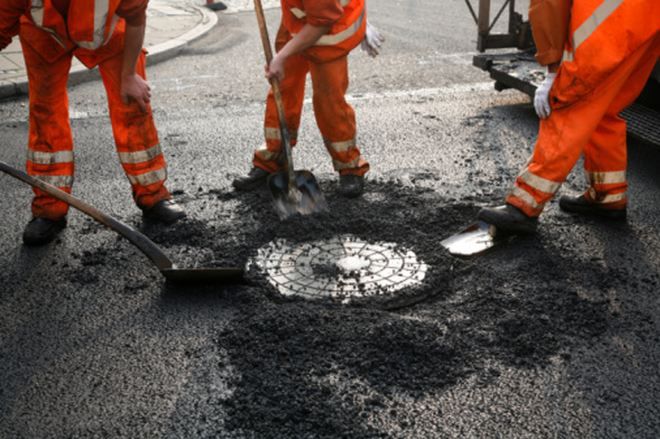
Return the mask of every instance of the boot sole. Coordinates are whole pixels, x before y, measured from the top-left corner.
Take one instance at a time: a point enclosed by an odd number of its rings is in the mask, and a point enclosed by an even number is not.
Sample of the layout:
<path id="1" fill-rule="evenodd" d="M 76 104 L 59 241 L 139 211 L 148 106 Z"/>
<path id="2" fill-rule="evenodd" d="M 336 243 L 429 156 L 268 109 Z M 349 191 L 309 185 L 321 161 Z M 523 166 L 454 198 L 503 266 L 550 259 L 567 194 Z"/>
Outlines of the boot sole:
<path id="1" fill-rule="evenodd" d="M 611 220 L 622 221 L 626 221 L 627 214 L 625 210 L 618 210 L 598 209 L 591 206 L 587 206 L 580 204 L 575 204 L 568 202 L 562 202 L 560 199 L 559 206 L 562 211 L 573 214 L 577 214 L 586 216 L 597 217 Z"/>
<path id="2" fill-rule="evenodd" d="M 38 237 L 31 237 L 24 234 L 22 238 L 24 245 L 34 247 L 46 245 L 56 239 L 59 234 L 66 228 L 66 224 L 62 225 L 58 225 L 54 227 L 55 230 L 50 234 L 44 236 Z"/>
<path id="3" fill-rule="evenodd" d="M 361 196 L 364 192 L 364 190 L 356 191 L 342 191 L 340 190 L 338 191 L 340 195 L 346 198 L 356 198 Z"/>
<path id="4" fill-rule="evenodd" d="M 166 225 L 170 225 L 175 223 L 180 220 L 186 217 L 185 211 L 184 213 L 179 214 L 166 218 L 160 217 L 155 215 L 143 214 L 143 219 L 148 222 L 153 223 L 158 223 Z"/>
<path id="5" fill-rule="evenodd" d="M 254 190 L 260 188 L 258 187 L 266 186 L 267 178 L 266 177 L 246 183 L 242 183 L 232 182 L 232 186 L 233 186 L 235 190 L 245 192 Z"/>
<path id="6" fill-rule="evenodd" d="M 512 234 L 534 234 L 537 230 L 537 221 L 529 222 L 509 221 L 500 216 L 486 211 L 483 211 L 478 214 L 478 219 L 494 226 L 500 231 Z"/>

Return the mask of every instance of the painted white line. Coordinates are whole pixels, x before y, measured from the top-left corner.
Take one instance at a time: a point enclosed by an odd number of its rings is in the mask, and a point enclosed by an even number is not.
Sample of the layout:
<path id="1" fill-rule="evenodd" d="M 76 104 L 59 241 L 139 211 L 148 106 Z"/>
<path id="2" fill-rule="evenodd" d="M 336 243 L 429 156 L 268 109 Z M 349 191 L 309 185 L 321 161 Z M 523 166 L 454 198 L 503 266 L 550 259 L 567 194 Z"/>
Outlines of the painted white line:
<path id="1" fill-rule="evenodd" d="M 426 88 L 411 90 L 398 90 L 378 92 L 370 92 L 352 95 L 352 94 L 347 95 L 347 100 L 351 101 L 372 100 L 388 98 L 423 97 L 432 97 L 453 94 L 457 94 L 473 92 L 494 90 L 492 81 L 484 82 L 464 84 L 456 84 L 444 87 L 432 88 Z"/>

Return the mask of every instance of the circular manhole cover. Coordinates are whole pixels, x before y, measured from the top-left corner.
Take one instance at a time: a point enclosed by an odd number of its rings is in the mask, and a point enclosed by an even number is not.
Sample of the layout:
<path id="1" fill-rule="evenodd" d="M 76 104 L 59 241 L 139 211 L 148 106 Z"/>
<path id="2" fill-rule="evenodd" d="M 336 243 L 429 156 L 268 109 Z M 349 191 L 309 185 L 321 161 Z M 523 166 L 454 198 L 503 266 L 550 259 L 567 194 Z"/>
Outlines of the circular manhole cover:
<path id="1" fill-rule="evenodd" d="M 390 296 L 401 290 L 419 285 L 426 276 L 427 265 L 418 259 L 414 252 L 403 248 L 396 244 L 383 242 L 370 243 L 350 235 L 346 235 L 324 240 L 293 244 L 283 239 L 272 242 L 258 250 L 257 255 L 251 262 L 268 281 L 274 287 L 284 296 L 295 296 L 311 299 L 329 298 L 346 304 L 360 298 Z"/>

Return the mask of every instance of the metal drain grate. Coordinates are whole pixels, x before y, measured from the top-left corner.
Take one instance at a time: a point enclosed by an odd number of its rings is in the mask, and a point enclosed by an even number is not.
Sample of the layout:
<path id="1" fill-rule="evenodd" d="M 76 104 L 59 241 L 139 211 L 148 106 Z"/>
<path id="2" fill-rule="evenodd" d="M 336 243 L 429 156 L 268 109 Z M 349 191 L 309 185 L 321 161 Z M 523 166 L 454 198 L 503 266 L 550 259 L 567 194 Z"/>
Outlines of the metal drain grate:
<path id="1" fill-rule="evenodd" d="M 330 298 L 349 304 L 353 298 L 388 295 L 419 284 L 426 277 L 427 265 L 418 260 L 414 252 L 401 248 L 398 244 L 384 242 L 370 243 L 350 235 L 345 235 L 330 239 L 304 243 L 291 244 L 285 240 L 277 240 L 260 249 L 252 262 L 265 276 L 273 287 L 285 296 L 297 296 L 309 299 Z"/>
<path id="2" fill-rule="evenodd" d="M 622 111 L 621 116 L 626 120 L 629 133 L 643 140 L 656 145 L 660 145 L 660 112 L 639 104 L 634 104 Z"/>

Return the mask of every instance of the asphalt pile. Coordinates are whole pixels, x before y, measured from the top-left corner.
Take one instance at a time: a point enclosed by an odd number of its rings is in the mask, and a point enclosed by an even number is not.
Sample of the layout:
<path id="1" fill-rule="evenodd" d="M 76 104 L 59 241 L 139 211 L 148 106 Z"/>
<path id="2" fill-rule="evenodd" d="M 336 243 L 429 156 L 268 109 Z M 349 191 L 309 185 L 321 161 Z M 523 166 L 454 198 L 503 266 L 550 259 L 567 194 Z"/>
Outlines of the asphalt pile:
<path id="1" fill-rule="evenodd" d="M 509 370 L 545 368 L 553 362 L 570 362 L 575 351 L 603 340 L 609 334 L 623 329 L 644 332 L 654 321 L 642 311 L 634 322 L 619 319 L 621 306 L 607 292 L 650 294 L 660 285 L 657 272 L 639 267 L 640 273 L 616 272 L 605 262 L 564 237 L 563 230 L 576 225 L 573 217 L 554 217 L 545 222 L 537 237 L 519 238 L 474 260 L 454 259 L 438 243 L 473 220 L 479 208 L 451 200 L 433 188 L 436 178 L 425 173 L 402 180 L 372 180 L 363 199 L 347 200 L 335 195 L 332 184 L 322 181 L 330 211 L 316 216 L 279 221 L 265 191 L 245 194 L 219 190 L 198 191 L 194 197 L 177 194 L 193 217 L 170 228 L 148 227 L 143 231 L 168 251 L 180 266 L 243 265 L 258 248 L 280 237 L 298 243 L 350 234 L 369 241 L 395 242 L 412 250 L 430 267 L 422 285 L 396 297 L 387 297 L 345 306 L 333 302 L 283 298 L 257 273 L 248 273 L 248 284 L 214 291 L 213 287 L 165 286 L 167 294 L 225 294 L 227 306 L 236 310 L 236 317 L 216 336 L 217 347 L 236 372 L 227 379 L 232 394 L 219 402 L 228 435 L 266 437 L 413 437 L 443 430 L 441 398 L 446 391 L 469 379 L 484 387 L 495 384 Z M 85 270 L 111 269 L 122 261 L 111 256 L 116 251 L 108 248 L 81 256 Z M 618 239 L 629 239 L 631 230 L 617 230 Z M 611 232 L 598 224 L 586 224 L 605 234 Z M 135 294 L 136 285 L 126 283 L 127 294 Z M 118 240 L 113 245 L 126 246 Z"/>

